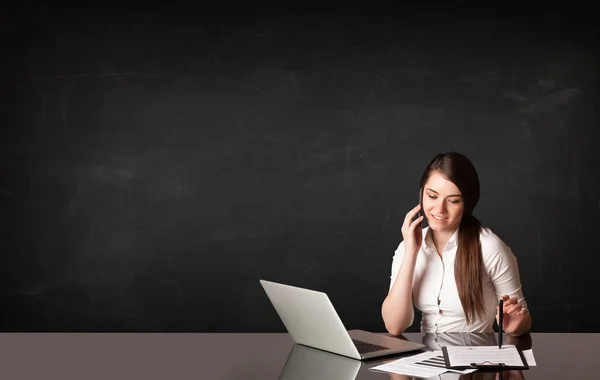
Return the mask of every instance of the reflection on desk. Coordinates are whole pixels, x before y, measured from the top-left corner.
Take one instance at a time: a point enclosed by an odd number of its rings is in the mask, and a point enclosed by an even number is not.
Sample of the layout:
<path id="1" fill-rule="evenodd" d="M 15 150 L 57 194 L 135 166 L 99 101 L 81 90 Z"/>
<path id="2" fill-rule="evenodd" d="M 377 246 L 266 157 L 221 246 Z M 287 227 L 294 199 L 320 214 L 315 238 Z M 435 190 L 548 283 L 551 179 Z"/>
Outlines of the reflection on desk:
<path id="1" fill-rule="evenodd" d="M 398 355 L 381 360 L 373 361 L 360 361 L 306 346 L 295 344 L 291 349 L 278 380 L 300 380 L 309 379 L 314 380 L 318 379 L 339 380 L 356 380 L 361 372 L 361 379 L 366 378 L 367 373 L 366 368 L 387 362 L 397 360 Z M 470 345 L 474 346 L 495 345 L 496 341 L 493 334 L 478 334 L 458 333 L 456 334 L 427 334 L 423 336 L 422 342 L 431 350 L 439 350 L 444 345 Z M 522 371 L 489 372 L 479 372 L 467 375 L 462 375 L 454 373 L 445 373 L 438 377 L 439 379 L 468 380 L 493 380 L 497 379 L 508 380 L 520 380 L 525 378 Z M 387 374 L 391 380 L 412 380 L 412 377 L 398 374 Z M 373 374 L 373 378 L 381 378 L 381 374 Z M 532 341 L 525 337 L 521 340 Z M 414 353 L 410 353 L 402 356 L 410 356 Z M 361 371 L 364 366 L 365 370 Z"/>
<path id="2" fill-rule="evenodd" d="M 309 347 L 298 344 L 295 344 L 291 350 L 280 376 L 279 380 L 323 379 L 336 380 L 354 380 L 363 364 L 361 361 Z"/>
<path id="3" fill-rule="evenodd" d="M 498 344 L 497 337 L 494 333 L 487 334 L 483 333 L 445 333 L 441 334 L 431 333 L 423 334 L 422 342 L 431 350 L 439 350 L 444 346 L 493 346 Z"/>
<path id="4" fill-rule="evenodd" d="M 465 375 L 462 375 L 454 373 L 445 373 L 435 377 L 435 379 L 450 380 L 524 380 L 523 372 L 519 370 L 512 370 L 510 371 L 502 371 L 501 373 L 495 372 L 477 372 Z M 414 378 L 409 376 L 396 374 L 389 374 L 389 378 L 392 380 L 413 380 Z"/>
<path id="5" fill-rule="evenodd" d="M 298 344 L 295 344 L 290 351 L 278 380 L 328 379 L 333 380 L 356 380 L 363 367 L 371 367 L 383 363 L 398 360 L 398 356 L 389 357 L 375 361 L 361 361 Z M 494 334 L 450 333 L 442 334 L 423 334 L 422 343 L 426 345 L 428 350 L 440 350 L 442 346 L 496 346 L 498 337 Z M 469 380 L 493 380 L 497 379 L 508 380 L 520 380 L 525 378 L 522 371 L 517 370 L 497 372 L 480 372 L 464 375 L 453 373 L 442 374 L 438 379 Z M 524 349 L 531 349 L 531 338 L 530 333 L 518 338 L 508 337 L 510 344 L 520 345 Z M 412 380 L 412 377 L 398 374 L 387 374 L 391 380 Z M 401 356 L 410 356 L 415 353 L 409 353 Z"/>
<path id="6" fill-rule="evenodd" d="M 494 346 L 498 344 L 497 335 L 493 333 L 443 333 L 439 334 L 433 333 L 426 333 L 428 334 L 423 334 L 422 343 L 426 345 L 429 350 L 440 350 L 442 346 Z M 532 348 L 532 341 L 531 334 L 529 333 L 516 337 L 509 335 L 504 335 L 503 344 L 506 345 L 514 345 L 521 350 L 527 350 Z"/>
<path id="7" fill-rule="evenodd" d="M 319 379 L 319 369 L 330 379 L 367 380 L 413 380 L 409 378 L 370 370 L 374 366 L 412 354 L 408 353 L 361 362 L 327 353 L 313 360 L 311 354 L 292 354 L 295 344 L 288 333 L 131 333 L 108 334 L 102 333 L 65 334 L 61 333 L 0 333 L 0 378 L 13 379 L 84 379 L 88 380 L 129 379 L 157 380 L 186 378 L 220 380 L 242 379 L 251 380 L 302 378 Z M 600 379 L 600 369 L 597 350 L 600 345 L 600 333 L 533 333 L 519 338 L 506 337 L 505 344 L 515 344 L 522 350 L 533 348 L 537 365 L 520 374 L 503 372 L 503 379 Z M 435 336 L 418 333 L 405 333 L 400 339 L 429 343 L 429 349 L 437 349 L 441 342 L 457 344 L 484 344 L 495 340 L 497 336 L 439 334 Z M 462 379 L 494 379 L 500 377 L 493 374 L 476 372 Z M 317 363 L 311 368 L 303 368 L 302 363 Z M 330 358 L 334 363 L 322 362 L 325 357 Z M 305 370 L 318 371 L 306 374 Z M 454 380 L 461 377 L 446 377 Z"/>

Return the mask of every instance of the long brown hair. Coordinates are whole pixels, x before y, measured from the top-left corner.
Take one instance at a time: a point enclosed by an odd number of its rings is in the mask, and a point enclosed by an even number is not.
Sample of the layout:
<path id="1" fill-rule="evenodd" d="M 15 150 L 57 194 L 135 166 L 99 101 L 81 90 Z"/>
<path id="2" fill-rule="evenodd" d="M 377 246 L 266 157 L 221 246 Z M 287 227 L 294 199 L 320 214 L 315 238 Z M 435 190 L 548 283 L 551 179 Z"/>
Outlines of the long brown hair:
<path id="1" fill-rule="evenodd" d="M 483 268 L 483 262 L 479 237 L 481 229 L 481 224 L 478 219 L 474 217 L 472 213 L 479 200 L 480 188 L 478 175 L 471 161 L 463 155 L 455 152 L 439 154 L 429 163 L 420 180 L 421 189 L 423 189 L 431 174 L 436 171 L 455 184 L 461 192 L 464 203 L 464 213 L 459 227 L 457 252 L 454 269 L 457 289 L 468 323 L 476 317 L 484 314 L 485 309 L 481 279 L 481 275 Z"/>

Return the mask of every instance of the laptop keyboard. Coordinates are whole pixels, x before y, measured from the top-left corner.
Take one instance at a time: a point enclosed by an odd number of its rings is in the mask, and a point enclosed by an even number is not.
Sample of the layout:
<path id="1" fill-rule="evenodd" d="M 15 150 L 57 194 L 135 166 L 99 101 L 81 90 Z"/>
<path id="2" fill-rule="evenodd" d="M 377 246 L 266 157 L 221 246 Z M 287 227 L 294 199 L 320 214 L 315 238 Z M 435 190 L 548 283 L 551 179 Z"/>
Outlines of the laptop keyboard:
<path id="1" fill-rule="evenodd" d="M 386 347 L 385 347 L 373 344 L 358 340 L 352 339 L 359 353 L 365 353 L 382 350 L 386 350 L 390 348 Z"/>

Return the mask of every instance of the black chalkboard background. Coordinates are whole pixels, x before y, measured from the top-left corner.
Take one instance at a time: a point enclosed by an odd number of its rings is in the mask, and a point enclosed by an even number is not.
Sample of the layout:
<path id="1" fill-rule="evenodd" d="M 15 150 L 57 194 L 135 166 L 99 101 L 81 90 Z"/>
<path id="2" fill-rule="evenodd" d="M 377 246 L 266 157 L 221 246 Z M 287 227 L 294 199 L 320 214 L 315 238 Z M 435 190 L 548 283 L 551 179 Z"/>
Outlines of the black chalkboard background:
<path id="1" fill-rule="evenodd" d="M 503 9 L 476 9 L 458 5 L 379 9 L 377 14 L 365 5 L 318 14 L 295 8 L 246 11 L 209 9 L 204 6 L 119 8 L 26 6 L 2 15 L 3 58 L 1 110 L 0 247 L 0 296 L 3 331 L 283 331 L 283 327 L 257 280 L 263 278 L 327 292 L 347 327 L 384 331 L 379 309 L 388 289 L 392 256 L 401 239 L 400 227 L 405 213 L 417 203 L 419 175 L 435 153 L 456 150 L 470 156 L 479 171 L 483 195 L 475 214 L 512 247 L 519 261 L 523 285 L 537 331 L 600 331 L 596 302 L 600 298 L 599 253 L 595 240 L 600 222 L 599 136 L 597 126 L 598 74 L 597 35 L 587 11 L 572 16 L 560 8 L 528 11 L 508 5 Z"/>

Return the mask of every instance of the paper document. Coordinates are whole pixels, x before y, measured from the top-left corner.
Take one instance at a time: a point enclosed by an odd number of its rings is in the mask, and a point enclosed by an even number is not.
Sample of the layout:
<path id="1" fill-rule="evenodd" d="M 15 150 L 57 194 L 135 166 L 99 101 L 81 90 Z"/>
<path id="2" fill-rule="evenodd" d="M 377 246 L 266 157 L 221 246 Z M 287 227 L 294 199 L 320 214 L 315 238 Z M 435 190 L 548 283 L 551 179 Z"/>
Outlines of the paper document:
<path id="1" fill-rule="evenodd" d="M 528 366 L 536 366 L 536 362 L 534 357 L 532 349 L 528 349 L 530 350 L 526 350 L 522 351 L 522 353 L 524 357 L 527 362 Z"/>
<path id="2" fill-rule="evenodd" d="M 371 370 L 375 370 L 416 377 L 424 378 L 428 378 L 441 375 L 447 371 L 445 368 L 429 367 L 418 365 L 411 364 L 400 360 L 395 361 L 380 365 L 370 368 Z"/>
<path id="3" fill-rule="evenodd" d="M 372 368 L 370 369 L 421 377 L 425 377 L 438 376 L 443 373 L 452 372 L 459 374 L 457 375 L 470 373 L 475 371 L 475 369 L 469 369 L 460 371 L 446 368 L 442 350 L 437 350 L 435 351 L 428 351 L 407 357 L 405 357 Z"/>
<path id="4" fill-rule="evenodd" d="M 515 345 L 506 345 L 501 348 L 494 346 L 446 346 L 445 349 L 447 353 L 450 367 L 467 367 L 471 366 L 471 363 L 502 363 L 507 366 L 512 366 L 521 367 L 525 365 Z"/>
<path id="5" fill-rule="evenodd" d="M 461 374 L 467 374 L 475 371 L 475 369 L 458 370 L 454 369 L 448 369 L 446 366 L 443 354 L 441 350 L 437 350 L 433 351 L 429 351 L 419 354 L 399 359 L 397 359 L 409 363 L 425 366 L 443 368 L 449 372 L 455 372 Z"/>

